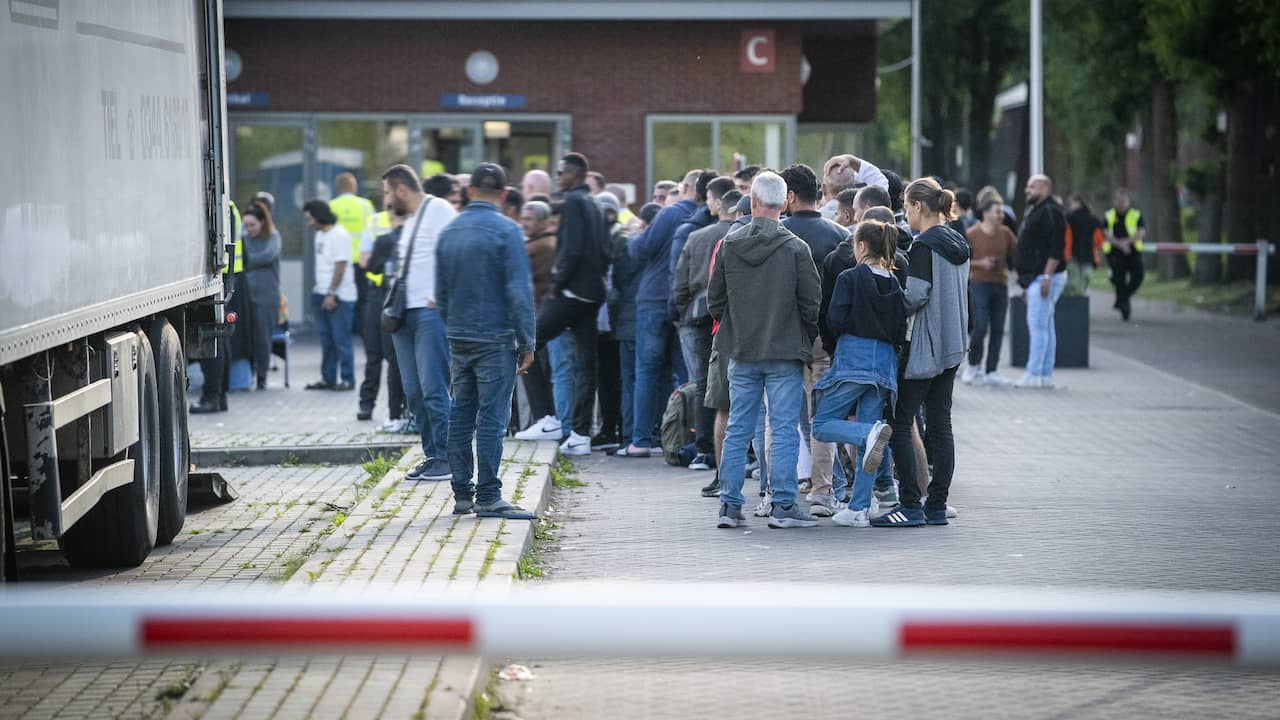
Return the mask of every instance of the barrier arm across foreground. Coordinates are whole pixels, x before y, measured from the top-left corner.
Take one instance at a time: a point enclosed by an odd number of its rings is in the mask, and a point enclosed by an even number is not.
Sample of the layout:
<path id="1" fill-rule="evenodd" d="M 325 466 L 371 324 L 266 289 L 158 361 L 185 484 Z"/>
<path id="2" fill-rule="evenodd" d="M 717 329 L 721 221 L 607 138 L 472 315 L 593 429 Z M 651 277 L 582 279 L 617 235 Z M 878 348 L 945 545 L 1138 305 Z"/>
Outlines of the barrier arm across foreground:
<path id="1" fill-rule="evenodd" d="M 1049 661 L 1086 662 L 1178 661 L 1280 669 L 1280 595 L 1149 592 L 1065 592 L 989 587 L 782 585 L 645 585 L 614 583 L 509 589 L 429 592 L 370 587 L 357 591 L 192 591 L 153 588 L 143 591 L 83 590 L 33 586 L 0 588 L 0 659 L 101 656 L 116 658 L 144 655 L 395 653 L 461 653 L 500 656 L 688 656 L 834 658 L 891 660 L 927 656 L 991 659 L 1032 657 Z M 756 633 L 727 633 L 724 628 L 793 624 L 799 607 L 838 622 L 848 630 L 780 645 Z"/>

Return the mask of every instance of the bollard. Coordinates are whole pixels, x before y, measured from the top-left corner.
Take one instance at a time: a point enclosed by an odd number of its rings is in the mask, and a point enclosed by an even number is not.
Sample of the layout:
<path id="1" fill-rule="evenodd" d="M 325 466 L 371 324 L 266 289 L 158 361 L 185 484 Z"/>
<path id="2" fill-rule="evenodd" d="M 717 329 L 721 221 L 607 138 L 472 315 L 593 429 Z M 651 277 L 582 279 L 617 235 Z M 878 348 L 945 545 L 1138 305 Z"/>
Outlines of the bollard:
<path id="1" fill-rule="evenodd" d="M 1270 252 L 1270 242 L 1264 238 L 1256 241 L 1258 257 L 1256 268 L 1255 283 L 1255 292 L 1254 319 L 1258 322 L 1265 322 L 1266 308 L 1266 289 L 1268 256 Z"/>

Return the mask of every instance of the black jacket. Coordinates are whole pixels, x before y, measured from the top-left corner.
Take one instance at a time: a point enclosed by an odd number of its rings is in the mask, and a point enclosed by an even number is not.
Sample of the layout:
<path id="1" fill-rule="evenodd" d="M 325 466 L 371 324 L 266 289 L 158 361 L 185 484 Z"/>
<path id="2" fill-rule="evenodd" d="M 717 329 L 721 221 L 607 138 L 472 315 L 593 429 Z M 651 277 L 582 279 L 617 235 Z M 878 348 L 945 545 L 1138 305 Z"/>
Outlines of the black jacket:
<path id="1" fill-rule="evenodd" d="M 605 275 L 608 269 L 610 248 L 609 233 L 602 209 L 591 195 L 585 184 L 574 188 L 565 194 L 560 215 L 555 256 L 551 276 L 551 292 L 559 298 L 565 290 L 580 299 L 602 303 L 606 298 Z"/>
<path id="2" fill-rule="evenodd" d="M 850 239 L 839 244 L 822 262 L 820 269 L 822 297 L 819 314 L 819 328 L 824 348 L 829 355 L 835 352 L 839 334 L 828 329 L 828 314 L 837 279 L 842 272 L 857 265 Z M 894 273 L 901 287 L 905 287 L 910 263 L 907 255 L 902 249 L 895 252 L 895 266 Z"/>
<path id="3" fill-rule="evenodd" d="M 1025 217 L 1016 249 L 1015 264 L 1019 285 L 1024 288 L 1029 287 L 1033 280 L 1044 272 L 1045 263 L 1052 257 L 1058 260 L 1057 272 L 1066 271 L 1065 246 L 1066 220 L 1062 207 L 1050 196 L 1029 209 Z"/>
<path id="4" fill-rule="evenodd" d="M 886 342 L 896 346 L 904 345 L 906 338 L 907 319 L 901 284 L 892 276 L 881 276 L 872 271 L 870 267 L 863 264 L 842 272 L 837 279 L 830 305 L 828 317 L 829 328 L 823 328 L 835 336 L 849 335 Z"/>
<path id="5" fill-rule="evenodd" d="M 1072 250 L 1072 259 L 1096 267 L 1093 240 L 1095 232 L 1103 227 L 1101 221 L 1082 206 L 1067 215 L 1066 219 L 1071 231 L 1073 239 Z"/>
<path id="6" fill-rule="evenodd" d="M 821 216 L 818 211 L 799 211 L 784 220 L 781 224 L 806 243 L 810 248 L 815 264 L 822 263 L 827 256 L 849 237 L 849 231 L 838 224 Z"/>

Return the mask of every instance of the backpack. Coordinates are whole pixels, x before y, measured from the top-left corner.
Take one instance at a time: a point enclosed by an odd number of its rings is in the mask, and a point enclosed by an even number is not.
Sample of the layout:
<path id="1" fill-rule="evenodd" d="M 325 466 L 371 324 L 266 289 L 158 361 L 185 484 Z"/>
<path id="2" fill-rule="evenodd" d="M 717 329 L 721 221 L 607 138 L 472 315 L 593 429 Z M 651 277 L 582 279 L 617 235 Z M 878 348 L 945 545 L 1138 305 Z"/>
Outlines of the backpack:
<path id="1" fill-rule="evenodd" d="M 678 466 L 687 466 L 692 459 L 683 457 L 680 449 L 695 441 L 694 421 L 696 386 L 692 381 L 674 390 L 670 397 L 662 418 L 661 429 L 661 441 L 663 456 L 668 464 Z"/>

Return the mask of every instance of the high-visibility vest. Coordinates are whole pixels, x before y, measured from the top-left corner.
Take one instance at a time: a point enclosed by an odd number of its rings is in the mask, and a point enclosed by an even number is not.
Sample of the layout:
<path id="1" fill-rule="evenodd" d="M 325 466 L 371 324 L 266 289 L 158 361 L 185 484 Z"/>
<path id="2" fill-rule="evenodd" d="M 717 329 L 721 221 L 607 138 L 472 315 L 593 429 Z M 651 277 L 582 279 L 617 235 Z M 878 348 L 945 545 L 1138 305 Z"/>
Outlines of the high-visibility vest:
<path id="1" fill-rule="evenodd" d="M 424 179 L 431 177 L 433 175 L 445 172 L 445 167 L 443 163 L 437 160 L 431 159 L 424 159 L 421 166 L 421 177 Z"/>
<path id="2" fill-rule="evenodd" d="M 242 218 L 237 206 L 233 200 L 229 200 L 229 208 L 231 212 L 232 226 L 232 231 L 234 239 L 234 247 L 233 260 L 231 266 L 231 273 L 236 274 L 243 272 L 243 252 L 242 229 Z M 225 265 L 222 271 L 226 271 Z"/>
<path id="3" fill-rule="evenodd" d="M 374 209 L 370 201 L 362 197 L 349 193 L 345 193 L 336 197 L 329 202 L 330 209 L 337 218 L 337 224 L 346 229 L 351 238 L 352 244 L 352 264 L 359 262 L 359 251 L 361 239 L 369 217 L 374 214 Z"/>
<path id="4" fill-rule="evenodd" d="M 1135 208 L 1130 207 L 1126 212 L 1123 219 L 1128 238 L 1134 238 L 1138 230 L 1138 223 L 1141 217 L 1140 211 Z M 1113 237 L 1117 213 L 1113 208 L 1106 211 L 1104 215 L 1108 231 Z M 1109 253 L 1112 249 L 1110 241 L 1103 243 L 1103 253 Z M 1140 241 L 1134 241 L 1134 249 L 1141 252 L 1144 244 Z"/>

